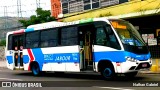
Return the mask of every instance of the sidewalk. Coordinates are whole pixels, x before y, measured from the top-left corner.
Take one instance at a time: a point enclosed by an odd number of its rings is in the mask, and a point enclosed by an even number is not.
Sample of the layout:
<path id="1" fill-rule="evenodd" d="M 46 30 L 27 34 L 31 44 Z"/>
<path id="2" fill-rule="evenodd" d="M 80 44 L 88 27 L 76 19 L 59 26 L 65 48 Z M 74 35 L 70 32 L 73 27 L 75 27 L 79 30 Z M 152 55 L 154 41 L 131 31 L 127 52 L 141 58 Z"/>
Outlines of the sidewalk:
<path id="1" fill-rule="evenodd" d="M 160 59 L 152 59 L 152 66 L 150 70 L 151 71 L 143 71 L 145 72 L 141 71 L 144 73 L 153 74 L 151 73 L 155 74 L 154 73 L 160 74 Z"/>
<path id="2" fill-rule="evenodd" d="M 155 72 L 156 71 L 150 71 L 152 70 L 148 71 L 140 71 L 139 73 L 152 74 L 160 74 L 160 70 Z M 160 68 L 159 67 L 159 69 L 160 69 Z"/>
<path id="3" fill-rule="evenodd" d="M 6 61 L 5 60 L 1 61 L 3 60 L 0 60 L 0 68 L 7 68 Z"/>

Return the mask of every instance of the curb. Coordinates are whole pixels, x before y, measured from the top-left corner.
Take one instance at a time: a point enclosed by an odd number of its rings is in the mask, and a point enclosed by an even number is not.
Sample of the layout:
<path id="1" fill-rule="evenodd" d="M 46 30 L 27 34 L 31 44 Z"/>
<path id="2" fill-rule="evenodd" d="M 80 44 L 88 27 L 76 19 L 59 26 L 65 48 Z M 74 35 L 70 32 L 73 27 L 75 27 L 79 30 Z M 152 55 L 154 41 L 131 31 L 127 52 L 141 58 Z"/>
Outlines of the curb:
<path id="1" fill-rule="evenodd" d="M 7 68 L 7 66 L 6 61 L 4 61 L 0 60 L 0 68 Z"/>
<path id="2" fill-rule="evenodd" d="M 0 69 L 9 69 L 6 67 L 0 67 Z"/>
<path id="3" fill-rule="evenodd" d="M 160 71 L 155 72 L 151 71 L 141 71 L 138 73 L 145 74 L 160 74 Z"/>

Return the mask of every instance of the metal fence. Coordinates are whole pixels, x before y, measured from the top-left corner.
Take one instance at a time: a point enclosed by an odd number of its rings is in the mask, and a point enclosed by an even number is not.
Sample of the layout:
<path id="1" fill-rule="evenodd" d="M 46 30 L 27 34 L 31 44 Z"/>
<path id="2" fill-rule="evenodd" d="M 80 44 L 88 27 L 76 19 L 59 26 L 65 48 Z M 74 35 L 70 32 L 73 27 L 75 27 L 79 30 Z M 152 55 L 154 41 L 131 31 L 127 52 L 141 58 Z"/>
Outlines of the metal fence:
<path id="1" fill-rule="evenodd" d="M 151 57 L 154 58 L 160 58 L 160 46 L 156 45 L 154 46 L 148 46 L 149 50 L 151 54 Z"/>

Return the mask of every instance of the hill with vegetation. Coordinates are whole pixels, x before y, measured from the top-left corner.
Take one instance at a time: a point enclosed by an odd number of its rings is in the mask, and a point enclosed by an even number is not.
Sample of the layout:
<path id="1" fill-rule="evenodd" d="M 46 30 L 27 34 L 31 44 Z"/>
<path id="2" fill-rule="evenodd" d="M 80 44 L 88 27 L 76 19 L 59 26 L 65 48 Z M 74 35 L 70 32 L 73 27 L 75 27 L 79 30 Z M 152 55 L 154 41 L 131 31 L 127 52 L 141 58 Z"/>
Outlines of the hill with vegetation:
<path id="1" fill-rule="evenodd" d="M 18 22 L 21 18 L 22 20 L 22 18 L 14 17 L 0 17 L 0 39 L 1 39 L 5 38 L 6 32 L 16 30 L 21 28 L 22 26 L 23 25 L 19 22 Z M 29 19 L 27 18 L 23 18 L 24 19 Z"/>

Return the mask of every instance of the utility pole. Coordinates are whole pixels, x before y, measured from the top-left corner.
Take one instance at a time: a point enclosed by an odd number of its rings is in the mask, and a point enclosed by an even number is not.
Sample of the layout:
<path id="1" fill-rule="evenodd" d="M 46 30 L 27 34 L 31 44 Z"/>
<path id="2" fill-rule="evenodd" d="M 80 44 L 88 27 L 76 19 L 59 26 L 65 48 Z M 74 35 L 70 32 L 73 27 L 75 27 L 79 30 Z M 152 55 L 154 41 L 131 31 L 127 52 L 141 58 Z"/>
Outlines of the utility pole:
<path id="1" fill-rule="evenodd" d="M 17 0 L 17 23 L 17 27 L 19 27 L 19 23 L 18 21 L 21 17 L 22 18 L 21 3 L 21 0 Z"/>
<path id="2" fill-rule="evenodd" d="M 22 19 L 22 15 L 21 4 L 21 0 L 19 0 L 19 6 L 20 16 Z"/>
<path id="3" fill-rule="evenodd" d="M 4 17 L 5 21 L 4 28 L 6 31 L 7 27 L 7 16 L 8 18 L 7 13 L 7 6 L 4 6 Z"/>
<path id="4" fill-rule="evenodd" d="M 36 0 L 37 9 L 38 8 L 40 8 L 40 0 Z"/>
<path id="5" fill-rule="evenodd" d="M 17 14 L 18 18 L 21 17 L 22 17 L 21 4 L 21 0 L 17 0 L 17 12 L 18 16 Z"/>

